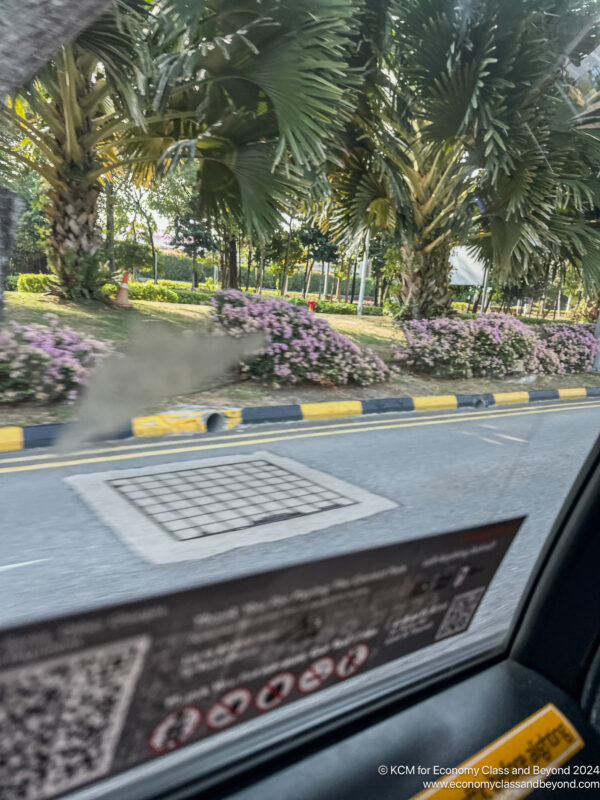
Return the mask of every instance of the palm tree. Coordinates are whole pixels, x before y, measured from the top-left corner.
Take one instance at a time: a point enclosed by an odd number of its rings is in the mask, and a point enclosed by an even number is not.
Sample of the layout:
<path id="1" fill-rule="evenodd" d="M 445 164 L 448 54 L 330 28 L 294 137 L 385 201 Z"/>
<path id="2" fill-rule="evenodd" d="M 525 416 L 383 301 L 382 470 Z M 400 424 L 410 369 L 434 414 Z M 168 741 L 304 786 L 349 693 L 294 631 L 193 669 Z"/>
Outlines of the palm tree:
<path id="1" fill-rule="evenodd" d="M 196 215 L 222 232 L 225 245 L 225 284 L 237 286 L 236 250 L 239 237 L 247 234 L 260 245 L 282 224 L 291 202 L 297 207 L 302 197 L 307 197 L 314 173 L 319 172 L 350 108 L 347 97 L 349 81 L 346 58 L 356 11 L 352 0 L 252 0 L 233 7 L 229 0 L 206 0 L 201 18 L 191 25 L 182 4 L 181 31 L 167 34 L 169 50 L 157 58 L 159 76 L 154 87 L 156 113 L 187 114 L 185 126 L 166 130 L 161 120 L 147 130 L 131 137 L 127 146 L 131 159 L 138 163 L 138 176 L 158 162 L 163 170 L 178 168 L 182 162 L 192 159 L 197 163 Z"/>
<path id="2" fill-rule="evenodd" d="M 395 230 L 402 252 L 400 301 L 409 315 L 432 316 L 450 312 L 448 253 L 451 245 L 463 242 L 476 247 L 504 280 L 522 278 L 542 260 L 568 260 L 581 268 L 587 282 L 600 283 L 600 241 L 597 220 L 600 203 L 596 178 L 600 165 L 599 143 L 583 125 L 597 121 L 599 109 L 589 109 L 590 120 L 570 111 L 562 73 L 564 53 L 576 50 L 579 55 L 595 46 L 598 29 L 578 15 L 597 13 L 597 4 L 560 0 L 482 0 L 465 6 L 444 0 L 392 0 L 378 5 L 378 12 L 367 2 L 356 58 L 361 57 L 365 79 L 355 93 L 355 112 L 348 127 L 342 167 L 332 169 L 328 222 L 340 237 L 358 243 L 368 228 Z M 574 35 L 578 24 L 586 36 Z"/>
<path id="3" fill-rule="evenodd" d="M 102 188 L 102 176 L 116 167 L 119 157 L 115 145 L 123 130 L 133 122 L 142 123 L 134 91 L 140 54 L 144 1 L 140 0 L 119 0 L 114 6 L 72 43 L 63 45 L 49 62 L 11 96 L 0 112 L 0 124 L 20 139 L 16 147 L 8 148 L 0 142 L 0 148 L 11 158 L 40 174 L 49 186 L 49 202 L 46 209 L 51 229 L 49 241 L 50 261 L 56 276 L 55 290 L 64 297 L 75 298 L 92 295 L 97 291 L 100 241 L 97 225 L 97 201 Z"/>
<path id="4" fill-rule="evenodd" d="M 403 4 L 403 23 L 395 30 L 400 74 L 408 75 L 417 113 L 424 122 L 424 135 L 432 141 L 462 146 L 472 172 L 479 212 L 474 215 L 478 230 L 469 240 L 493 266 L 497 276 L 505 280 L 518 280 L 543 262 L 568 261 L 581 269 L 587 284 L 600 286 L 600 230 L 598 226 L 600 142 L 586 126 L 597 123 L 599 108 L 590 107 L 583 113 L 569 101 L 569 88 L 564 69 L 567 56 L 578 58 L 596 46 L 599 31 L 598 3 L 567 0 L 481 0 L 464 7 L 441 0 L 410 0 Z"/>

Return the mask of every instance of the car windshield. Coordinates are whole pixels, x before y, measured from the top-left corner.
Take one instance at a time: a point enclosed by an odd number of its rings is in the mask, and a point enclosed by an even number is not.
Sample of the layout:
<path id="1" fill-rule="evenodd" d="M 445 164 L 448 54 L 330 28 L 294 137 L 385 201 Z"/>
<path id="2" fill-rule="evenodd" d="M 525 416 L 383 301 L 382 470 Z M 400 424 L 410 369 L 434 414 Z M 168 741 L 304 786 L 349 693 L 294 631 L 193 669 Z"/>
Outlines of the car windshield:
<path id="1" fill-rule="evenodd" d="M 298 732 L 323 717 L 504 647 L 559 513 L 600 431 L 600 4 L 594 0 L 515 0 L 448 3 L 444 0 L 245 0 L 241 2 L 36 0 L 4 0 L 0 36 L 0 773 L 9 799 L 41 800 L 113 791 L 161 775 L 192 754 L 199 772 L 239 759 L 281 731 Z"/>

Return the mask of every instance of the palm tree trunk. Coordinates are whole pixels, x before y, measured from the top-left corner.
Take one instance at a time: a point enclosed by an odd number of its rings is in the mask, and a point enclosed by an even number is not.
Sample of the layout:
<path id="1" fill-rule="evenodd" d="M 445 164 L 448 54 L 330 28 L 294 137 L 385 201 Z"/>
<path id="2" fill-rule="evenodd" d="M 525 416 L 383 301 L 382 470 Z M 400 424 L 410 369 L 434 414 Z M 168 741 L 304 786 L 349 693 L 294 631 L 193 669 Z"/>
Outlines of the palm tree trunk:
<path id="1" fill-rule="evenodd" d="M 452 314 L 452 296 L 450 290 L 448 255 L 446 248 L 440 248 L 432 253 L 428 253 L 417 251 L 410 251 L 406 254 L 405 267 L 402 276 L 401 300 L 407 311 L 407 316 L 417 319 L 426 318 L 446 317 Z"/>
<path id="2" fill-rule="evenodd" d="M 53 288 L 58 295 L 71 299 L 93 296 L 97 290 L 98 251 L 100 246 L 100 237 L 97 225 L 97 203 L 100 191 L 99 183 L 90 184 L 87 180 L 65 179 L 63 188 L 52 188 L 49 193 L 49 203 L 50 233 L 49 244 L 51 265 L 58 279 L 58 285 Z"/>

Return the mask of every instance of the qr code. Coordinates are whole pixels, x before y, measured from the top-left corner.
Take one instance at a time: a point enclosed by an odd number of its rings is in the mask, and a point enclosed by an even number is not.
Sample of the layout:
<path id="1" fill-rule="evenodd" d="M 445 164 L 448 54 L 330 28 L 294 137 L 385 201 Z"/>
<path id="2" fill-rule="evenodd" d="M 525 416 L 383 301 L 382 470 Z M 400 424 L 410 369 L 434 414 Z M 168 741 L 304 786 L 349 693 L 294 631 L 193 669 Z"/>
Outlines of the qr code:
<path id="1" fill-rule="evenodd" d="M 452 601 L 435 635 L 435 641 L 463 631 L 467 629 L 475 612 L 479 602 L 485 591 L 485 587 L 480 587 L 455 596 Z"/>
<path id="2" fill-rule="evenodd" d="M 3 800 L 46 800 L 88 781 L 101 777 L 109 770 L 132 696 L 150 641 L 148 637 L 140 636 L 84 650 L 0 673 L 0 795 Z"/>

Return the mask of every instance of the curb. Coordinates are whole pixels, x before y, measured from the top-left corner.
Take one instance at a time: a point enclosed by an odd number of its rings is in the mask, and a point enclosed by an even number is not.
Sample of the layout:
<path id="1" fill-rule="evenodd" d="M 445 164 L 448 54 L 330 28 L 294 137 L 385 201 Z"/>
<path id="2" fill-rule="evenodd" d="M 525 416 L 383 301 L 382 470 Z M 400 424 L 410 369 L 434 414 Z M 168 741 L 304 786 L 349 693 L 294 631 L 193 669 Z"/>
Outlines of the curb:
<path id="1" fill-rule="evenodd" d="M 92 440 L 94 442 L 137 437 L 143 438 L 182 433 L 210 433 L 234 428 L 241 424 L 252 424 L 340 418 L 388 412 L 455 409 L 460 408 L 484 408 L 494 405 L 522 404 L 543 401 L 600 397 L 600 387 L 590 387 L 476 394 L 440 395 L 433 396 L 372 399 L 359 401 L 344 401 L 249 407 L 241 409 L 215 409 L 207 411 L 171 413 L 133 418 L 130 424 L 115 432 Z M 55 423 L 22 427 L 14 426 L 0 428 L 0 451 L 10 451 L 51 446 L 74 423 Z"/>

